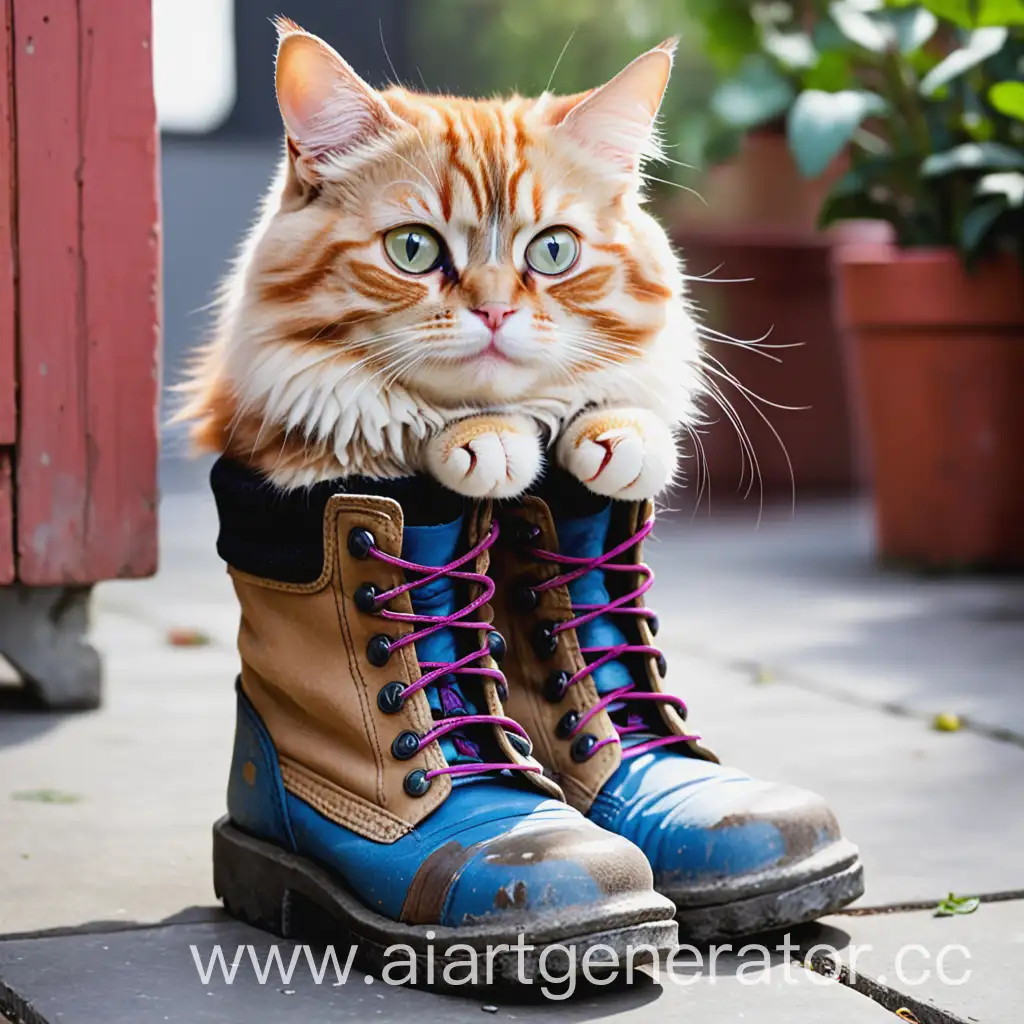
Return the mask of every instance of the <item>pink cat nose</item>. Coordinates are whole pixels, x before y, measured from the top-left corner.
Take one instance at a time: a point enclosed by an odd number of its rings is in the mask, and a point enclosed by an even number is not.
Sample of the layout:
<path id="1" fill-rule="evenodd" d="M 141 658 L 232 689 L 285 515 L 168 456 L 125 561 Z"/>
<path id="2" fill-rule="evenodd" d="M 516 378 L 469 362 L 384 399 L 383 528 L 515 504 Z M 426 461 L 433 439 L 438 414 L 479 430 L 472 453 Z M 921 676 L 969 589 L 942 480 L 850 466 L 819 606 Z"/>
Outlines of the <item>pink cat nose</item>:
<path id="1" fill-rule="evenodd" d="M 515 313 L 517 309 L 507 304 L 498 302 L 487 302 L 470 311 L 478 316 L 493 332 L 498 330 L 505 320 Z"/>

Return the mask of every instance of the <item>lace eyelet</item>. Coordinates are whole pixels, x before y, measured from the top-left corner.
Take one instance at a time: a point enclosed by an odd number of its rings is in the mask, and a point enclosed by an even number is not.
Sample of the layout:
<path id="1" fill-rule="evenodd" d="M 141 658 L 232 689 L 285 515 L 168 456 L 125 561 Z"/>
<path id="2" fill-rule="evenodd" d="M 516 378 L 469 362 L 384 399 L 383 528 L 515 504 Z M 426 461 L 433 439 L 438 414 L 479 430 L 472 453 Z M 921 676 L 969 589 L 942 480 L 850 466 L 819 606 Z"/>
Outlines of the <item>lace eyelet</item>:
<path id="1" fill-rule="evenodd" d="M 522 613 L 532 613 L 538 608 L 540 601 L 540 593 L 534 589 L 533 581 L 521 581 L 512 587 L 512 604 Z"/>
<path id="2" fill-rule="evenodd" d="M 487 634 L 487 644 L 490 656 L 497 664 L 501 663 L 505 656 L 507 648 L 506 642 L 503 636 L 497 630 L 490 630 Z"/>
<path id="3" fill-rule="evenodd" d="M 375 547 L 375 538 L 371 532 L 363 528 L 355 528 L 349 533 L 348 544 L 348 550 L 353 557 L 360 559 L 365 559 L 369 556 L 371 549 Z"/>
<path id="4" fill-rule="evenodd" d="M 660 620 L 656 614 L 653 614 L 647 617 L 648 627 L 652 636 L 657 636 L 660 628 Z"/>
<path id="5" fill-rule="evenodd" d="M 403 761 L 411 758 L 419 752 L 420 746 L 420 738 L 415 732 L 409 731 L 404 731 L 396 737 L 391 746 L 391 752 L 393 757 L 397 760 Z"/>
<path id="6" fill-rule="evenodd" d="M 363 583 L 355 592 L 353 598 L 356 607 L 362 612 L 366 614 L 376 614 L 379 610 L 377 599 L 380 592 L 374 584 L 370 583 Z"/>
<path id="7" fill-rule="evenodd" d="M 656 663 L 659 675 L 662 680 L 667 676 L 667 662 L 665 657 L 663 654 L 659 654 L 656 659 Z"/>
<path id="8" fill-rule="evenodd" d="M 554 632 L 555 624 L 551 622 L 540 622 L 534 630 L 532 639 L 534 650 L 538 658 L 542 660 L 549 660 L 557 651 L 559 644 L 559 635 Z"/>
<path id="9" fill-rule="evenodd" d="M 571 755 L 573 760 L 577 763 L 582 763 L 588 760 L 592 754 L 594 748 L 598 742 L 598 738 L 591 734 L 581 734 L 573 743 L 571 749 Z"/>
<path id="10" fill-rule="evenodd" d="M 404 782 L 404 789 L 407 794 L 412 797 L 421 797 L 425 795 L 430 788 L 432 780 L 427 778 L 425 770 L 419 769 L 415 769 L 406 776 Z"/>
<path id="11" fill-rule="evenodd" d="M 575 731 L 579 723 L 581 715 L 577 710 L 569 710 L 559 721 L 555 730 L 557 738 L 566 739 Z"/>
<path id="12" fill-rule="evenodd" d="M 387 664 L 390 657 L 392 638 L 385 635 L 382 634 L 372 637 L 367 646 L 367 658 L 371 665 L 378 667 L 382 667 Z"/>
<path id="13" fill-rule="evenodd" d="M 568 686 L 571 677 L 567 671 L 555 671 L 549 676 L 545 682 L 543 692 L 544 698 L 550 703 L 555 704 L 559 703 L 564 699 Z"/>
<path id="14" fill-rule="evenodd" d="M 532 753 L 532 743 L 527 739 L 517 733 L 506 730 L 505 734 L 510 744 L 519 754 L 525 758 L 529 758 Z"/>
<path id="15" fill-rule="evenodd" d="M 404 703 L 404 696 L 405 684 L 399 681 L 388 682 L 378 693 L 377 703 L 380 710 L 386 714 L 394 714 L 400 711 Z"/>
<path id="16" fill-rule="evenodd" d="M 525 546 L 533 543 L 540 536 L 541 532 L 540 528 L 523 520 L 516 519 L 511 531 L 512 538 L 515 544 L 519 546 Z"/>
<path id="17" fill-rule="evenodd" d="M 509 693 L 507 684 L 503 682 L 496 682 L 496 690 L 499 699 L 503 704 L 508 701 Z"/>

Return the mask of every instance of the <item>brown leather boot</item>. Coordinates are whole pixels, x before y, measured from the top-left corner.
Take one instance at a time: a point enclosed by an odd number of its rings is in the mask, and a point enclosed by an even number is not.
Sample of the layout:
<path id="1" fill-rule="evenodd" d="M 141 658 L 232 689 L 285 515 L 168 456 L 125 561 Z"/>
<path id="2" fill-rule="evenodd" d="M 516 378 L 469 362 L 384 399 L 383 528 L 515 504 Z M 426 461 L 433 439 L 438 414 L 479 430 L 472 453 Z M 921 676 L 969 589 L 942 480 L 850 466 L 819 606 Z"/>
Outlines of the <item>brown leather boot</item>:
<path id="1" fill-rule="evenodd" d="M 701 939 L 737 936 L 810 920 L 843 906 L 864 892 L 857 848 L 842 838 L 835 817 L 818 796 L 796 788 L 760 782 L 720 764 L 688 726 L 685 702 L 662 689 L 667 665 L 654 640 L 659 624 L 643 599 L 654 578 L 642 561 L 642 543 L 654 524 L 650 502 L 607 502 L 556 476 L 552 507 L 535 496 L 499 510 L 503 537 L 493 553 L 491 571 L 496 584 L 494 623 L 510 645 L 504 667 L 511 684 L 507 709 L 532 735 L 535 754 L 575 807 L 602 826 L 637 843 L 650 859 L 657 889 L 676 903 L 682 936 Z"/>
<path id="2" fill-rule="evenodd" d="M 541 774 L 524 730 L 502 710 L 505 681 L 492 656 L 502 654 L 503 640 L 489 625 L 488 552 L 498 532 L 487 505 L 467 504 L 422 480 L 364 484 L 373 494 L 352 494 L 328 484 L 297 492 L 275 492 L 249 470 L 222 460 L 212 473 L 221 519 L 220 553 L 227 560 L 241 607 L 239 717 L 226 817 L 215 825 L 214 884 L 228 911 L 280 934 L 301 934 L 311 908 L 330 916 L 333 937 L 358 945 L 364 965 L 387 970 L 386 948 L 403 944 L 416 952 L 420 983 L 447 984 L 442 966 L 458 962 L 460 984 L 472 960 L 479 981 L 525 982 L 560 962 L 579 971 L 585 951 L 602 943 L 624 958 L 632 947 L 670 948 L 676 939 L 672 904 L 654 892 L 647 859 L 632 843 L 603 831 L 563 802 L 559 788 Z M 431 525 L 404 522 L 403 507 L 432 510 Z M 454 943 L 464 944 L 448 959 L 443 951 Z"/>

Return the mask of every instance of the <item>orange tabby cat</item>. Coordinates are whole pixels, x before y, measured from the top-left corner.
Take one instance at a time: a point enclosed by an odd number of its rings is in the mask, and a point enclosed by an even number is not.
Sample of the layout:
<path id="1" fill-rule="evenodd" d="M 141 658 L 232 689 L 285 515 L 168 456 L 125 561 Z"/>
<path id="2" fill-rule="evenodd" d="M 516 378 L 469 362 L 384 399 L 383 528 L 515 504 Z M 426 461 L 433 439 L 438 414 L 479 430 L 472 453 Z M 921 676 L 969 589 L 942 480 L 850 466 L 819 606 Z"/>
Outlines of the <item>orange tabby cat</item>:
<path id="1" fill-rule="evenodd" d="M 548 444 L 560 464 L 598 493 L 624 498 L 651 497 L 671 481 L 677 465 L 675 430 L 696 417 L 698 337 L 683 297 L 681 270 L 663 230 L 642 208 L 640 162 L 658 151 L 653 126 L 672 66 L 672 41 L 642 55 L 602 88 L 576 96 L 475 100 L 420 94 L 399 87 L 376 92 L 327 44 L 283 18 L 278 22 L 277 93 L 288 139 L 282 167 L 224 292 L 216 333 L 193 367 L 186 410 L 199 446 L 248 461 L 285 489 L 345 475 L 392 477 L 425 470 L 455 491 L 472 496 L 508 497 L 524 491 L 539 473 Z"/>

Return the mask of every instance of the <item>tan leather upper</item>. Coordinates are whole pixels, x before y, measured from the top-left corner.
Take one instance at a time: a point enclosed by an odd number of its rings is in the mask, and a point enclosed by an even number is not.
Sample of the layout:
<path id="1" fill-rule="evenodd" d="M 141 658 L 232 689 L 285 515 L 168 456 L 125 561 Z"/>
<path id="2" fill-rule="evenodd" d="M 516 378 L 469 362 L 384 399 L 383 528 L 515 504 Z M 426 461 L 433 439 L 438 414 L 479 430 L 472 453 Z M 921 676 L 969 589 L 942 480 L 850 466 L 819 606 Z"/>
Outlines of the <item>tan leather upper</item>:
<path id="1" fill-rule="evenodd" d="M 534 743 L 534 754 L 563 789 L 570 803 L 585 812 L 622 761 L 619 743 L 609 743 L 588 759 L 578 763 L 572 756 L 573 738 L 558 738 L 557 724 L 572 709 L 584 714 L 600 699 L 590 675 L 573 685 L 561 701 L 552 704 L 544 694 L 544 684 L 553 673 L 562 670 L 572 675 L 583 670 L 585 664 L 574 630 L 561 631 L 554 657 L 542 660 L 535 651 L 532 637 L 539 623 L 565 621 L 573 617 L 568 587 L 560 586 L 540 593 L 540 604 L 533 610 L 523 610 L 517 596 L 522 586 L 552 579 L 563 571 L 556 564 L 532 558 L 529 546 L 557 553 L 559 549 L 553 518 L 545 502 L 535 497 L 525 497 L 519 504 L 499 509 L 502 539 L 492 552 L 492 576 L 498 586 L 494 598 L 494 625 L 506 638 L 509 647 L 503 667 L 509 682 L 508 713 L 527 729 Z M 616 544 L 635 534 L 652 513 L 651 503 L 616 503 L 609 544 Z M 581 731 L 602 739 L 616 734 L 608 714 L 602 710 L 588 721 Z M 683 736 L 690 731 L 679 714 L 667 703 L 657 702 L 659 711 L 670 733 Z M 616 573 L 608 583 L 622 593 L 636 589 L 641 583 L 640 574 Z M 655 657 L 647 658 L 647 688 L 661 693 L 662 683 Z M 717 760 L 712 752 L 692 741 L 678 746 L 705 760 Z M 646 619 L 638 616 L 639 642 L 647 646 L 655 643 Z M 643 545 L 639 544 L 615 559 L 617 563 L 641 562 Z M 519 539 L 528 526 L 540 532 L 528 545 Z M 643 606 L 643 598 L 636 599 L 635 606 Z"/>
<path id="2" fill-rule="evenodd" d="M 434 724 L 424 691 L 409 696 L 399 712 L 387 715 L 377 706 L 378 691 L 390 681 L 413 683 L 421 675 L 412 643 L 394 651 L 384 667 L 372 666 L 366 656 L 367 643 L 378 633 L 396 637 L 410 629 L 360 611 L 353 602 L 354 591 L 366 582 L 386 591 L 405 582 L 401 570 L 373 558 L 358 559 L 348 549 L 349 532 L 360 527 L 372 533 L 380 550 L 400 556 L 403 520 L 400 505 L 388 498 L 337 494 L 328 501 L 324 516 L 324 558 L 321 576 L 310 584 L 287 584 L 230 570 L 241 607 L 240 646 L 243 690 L 262 718 L 277 748 L 285 787 L 327 817 L 368 838 L 385 843 L 397 840 L 446 799 L 452 788 L 448 775 L 435 776 L 424 796 L 409 796 L 403 782 L 413 769 L 434 770 L 447 764 L 437 741 L 407 761 L 396 760 L 391 753 L 392 740 L 405 729 L 423 734 Z M 479 506 L 469 527 L 471 545 L 490 527 L 490 508 Z M 508 741 L 503 729 L 493 729 L 502 758 L 515 763 L 528 763 Z M 488 714 L 504 714 L 493 680 L 483 684 Z M 528 774 L 537 786 L 557 798 L 561 791 L 536 773 Z M 412 612 L 408 592 L 388 604 L 394 612 Z M 478 559 L 475 572 L 486 572 L 487 552 Z M 475 617 L 484 621 L 490 612 L 484 608 Z"/>

